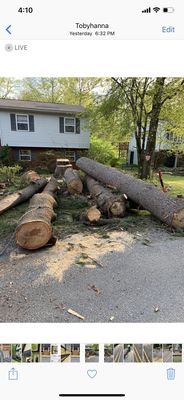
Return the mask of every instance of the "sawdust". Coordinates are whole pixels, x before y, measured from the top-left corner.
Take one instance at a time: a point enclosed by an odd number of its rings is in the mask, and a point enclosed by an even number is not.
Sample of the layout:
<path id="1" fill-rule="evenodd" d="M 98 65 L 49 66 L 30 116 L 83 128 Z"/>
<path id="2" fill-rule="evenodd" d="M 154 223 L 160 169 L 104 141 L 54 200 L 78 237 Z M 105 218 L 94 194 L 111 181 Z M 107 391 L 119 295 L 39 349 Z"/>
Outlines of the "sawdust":
<path id="1" fill-rule="evenodd" d="M 133 236 L 127 232 L 118 232 L 108 232 L 108 239 L 103 237 L 97 233 L 93 233 L 93 235 L 85 235 L 81 233 L 75 234 L 68 238 L 62 241 L 58 241 L 54 247 L 50 249 L 49 253 L 45 260 L 47 267 L 43 275 L 43 280 L 46 275 L 51 276 L 61 281 L 64 271 L 71 267 L 72 265 L 76 264 L 82 268 L 99 268 L 98 262 L 98 258 L 110 252 L 118 251 L 121 252 L 125 251 L 126 248 L 131 246 L 133 242 Z"/>

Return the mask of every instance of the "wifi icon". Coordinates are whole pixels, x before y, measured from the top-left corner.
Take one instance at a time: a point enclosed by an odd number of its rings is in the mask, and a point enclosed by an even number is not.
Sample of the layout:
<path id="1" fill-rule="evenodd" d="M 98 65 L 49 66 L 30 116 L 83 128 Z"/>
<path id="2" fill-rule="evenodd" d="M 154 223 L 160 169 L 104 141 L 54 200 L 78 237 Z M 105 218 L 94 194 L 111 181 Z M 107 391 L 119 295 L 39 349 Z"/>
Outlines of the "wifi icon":
<path id="1" fill-rule="evenodd" d="M 160 10 L 160 8 L 158 7 L 154 7 L 153 9 L 157 14 Z"/>

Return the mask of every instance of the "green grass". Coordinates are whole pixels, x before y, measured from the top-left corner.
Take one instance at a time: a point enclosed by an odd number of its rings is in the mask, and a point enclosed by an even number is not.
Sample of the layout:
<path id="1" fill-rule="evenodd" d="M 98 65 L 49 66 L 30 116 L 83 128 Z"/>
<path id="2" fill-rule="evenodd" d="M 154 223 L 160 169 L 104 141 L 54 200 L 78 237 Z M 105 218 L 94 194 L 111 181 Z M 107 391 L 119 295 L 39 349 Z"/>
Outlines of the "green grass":
<path id="1" fill-rule="evenodd" d="M 26 211 L 28 206 L 28 202 L 26 202 L 16 207 L 6 211 L 5 213 L 0 216 L 0 239 L 5 239 L 9 234 L 13 234 L 13 233 L 15 230 L 19 220 L 21 217 Z"/>
<path id="2" fill-rule="evenodd" d="M 178 176 L 167 174 L 163 174 L 163 180 L 165 185 L 171 188 L 172 189 L 168 192 L 173 196 L 175 196 L 180 195 L 180 194 L 184 196 L 184 176 Z"/>
<path id="3" fill-rule="evenodd" d="M 179 176 L 167 174 L 163 174 L 162 177 L 164 184 L 164 186 L 168 188 L 168 195 L 175 197 L 178 195 L 183 195 L 184 197 L 184 176 Z M 158 188 L 161 188 L 159 177 L 155 175 L 153 179 L 151 179 L 151 183 L 155 184 Z"/>

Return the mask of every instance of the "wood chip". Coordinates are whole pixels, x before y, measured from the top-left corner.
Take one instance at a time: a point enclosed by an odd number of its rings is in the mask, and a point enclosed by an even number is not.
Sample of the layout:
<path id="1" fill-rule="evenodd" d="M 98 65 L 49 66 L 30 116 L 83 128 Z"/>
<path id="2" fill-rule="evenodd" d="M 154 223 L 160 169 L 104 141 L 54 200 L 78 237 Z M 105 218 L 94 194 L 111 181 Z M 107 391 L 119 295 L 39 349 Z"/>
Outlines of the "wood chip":
<path id="1" fill-rule="evenodd" d="M 95 291 L 97 295 L 101 294 L 101 289 L 97 288 L 95 285 L 88 285 L 88 288 L 94 290 Z"/>
<path id="2" fill-rule="evenodd" d="M 68 311 L 68 313 L 74 316 L 75 316 L 80 319 L 84 320 L 85 318 L 81 315 L 75 311 L 71 309 L 66 310 Z"/>

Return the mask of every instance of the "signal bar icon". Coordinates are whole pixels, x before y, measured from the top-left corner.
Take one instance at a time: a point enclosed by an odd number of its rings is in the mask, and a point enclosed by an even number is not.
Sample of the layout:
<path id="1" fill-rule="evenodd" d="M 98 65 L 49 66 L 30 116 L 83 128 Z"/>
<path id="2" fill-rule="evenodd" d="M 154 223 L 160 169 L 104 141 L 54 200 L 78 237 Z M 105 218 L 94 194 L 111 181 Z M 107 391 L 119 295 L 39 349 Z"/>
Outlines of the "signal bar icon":
<path id="1" fill-rule="evenodd" d="M 148 8 L 147 8 L 143 10 L 142 9 L 142 13 L 151 13 L 151 7 L 150 7 Z"/>

